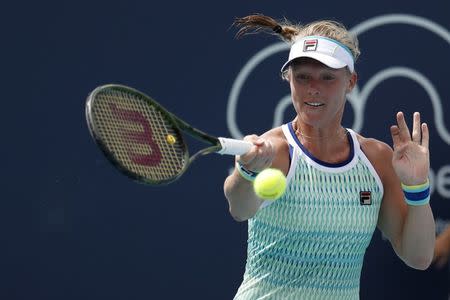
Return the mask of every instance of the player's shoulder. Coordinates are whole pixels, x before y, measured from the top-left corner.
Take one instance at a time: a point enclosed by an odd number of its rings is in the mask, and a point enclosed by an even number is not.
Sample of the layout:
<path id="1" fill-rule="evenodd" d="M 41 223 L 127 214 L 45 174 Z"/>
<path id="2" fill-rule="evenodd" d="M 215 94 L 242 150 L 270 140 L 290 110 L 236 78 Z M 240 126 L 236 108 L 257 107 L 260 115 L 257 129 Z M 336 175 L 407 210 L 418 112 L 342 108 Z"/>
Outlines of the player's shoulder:
<path id="1" fill-rule="evenodd" d="M 270 140 L 274 143 L 279 146 L 287 146 L 288 145 L 286 136 L 284 134 L 281 126 L 270 129 L 261 135 L 262 138 L 266 138 Z"/>
<path id="2" fill-rule="evenodd" d="M 359 133 L 355 133 L 362 150 L 371 161 L 376 160 L 384 160 L 392 155 L 392 148 L 386 143 L 382 141 L 378 140 L 374 138 L 365 137 Z"/>
<path id="3" fill-rule="evenodd" d="M 280 150 L 281 152 L 285 152 L 287 153 L 289 147 L 288 146 L 288 142 L 286 137 L 284 134 L 281 126 L 277 127 L 276 127 L 269 130 L 260 136 L 263 138 L 270 140 L 276 148 L 278 153 Z"/>
<path id="4" fill-rule="evenodd" d="M 281 126 L 279 126 L 274 128 L 273 128 L 269 130 L 262 134 L 262 137 L 268 138 L 279 139 L 286 139 Z"/>

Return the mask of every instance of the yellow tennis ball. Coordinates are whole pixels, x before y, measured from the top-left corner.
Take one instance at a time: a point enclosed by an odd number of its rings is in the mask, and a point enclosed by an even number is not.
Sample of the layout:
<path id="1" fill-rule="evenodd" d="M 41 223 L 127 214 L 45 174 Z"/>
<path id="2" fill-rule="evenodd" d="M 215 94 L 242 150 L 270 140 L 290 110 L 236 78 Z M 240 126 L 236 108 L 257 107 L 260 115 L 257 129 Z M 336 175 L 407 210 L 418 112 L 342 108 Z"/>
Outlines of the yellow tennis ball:
<path id="1" fill-rule="evenodd" d="M 257 196 L 263 199 L 268 200 L 275 200 L 279 198 L 284 194 L 286 187 L 286 178 L 280 170 L 272 168 L 267 168 L 259 173 L 256 177 L 253 184 L 254 190 Z"/>
<path id="2" fill-rule="evenodd" d="M 176 141 L 175 137 L 173 135 L 169 134 L 168 134 L 166 138 L 167 142 L 171 145 L 173 145 Z"/>

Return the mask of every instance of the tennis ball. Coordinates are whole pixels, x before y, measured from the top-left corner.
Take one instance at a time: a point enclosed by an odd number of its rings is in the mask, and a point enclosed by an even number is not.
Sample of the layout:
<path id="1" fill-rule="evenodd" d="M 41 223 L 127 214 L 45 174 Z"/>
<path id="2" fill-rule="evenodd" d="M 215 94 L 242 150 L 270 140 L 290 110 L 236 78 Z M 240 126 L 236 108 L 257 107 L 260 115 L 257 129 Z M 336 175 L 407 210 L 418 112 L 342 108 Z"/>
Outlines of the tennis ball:
<path id="1" fill-rule="evenodd" d="M 173 145 L 176 141 L 175 137 L 173 135 L 169 134 L 168 134 L 166 138 L 167 142 L 171 145 Z"/>
<path id="2" fill-rule="evenodd" d="M 254 190 L 257 196 L 263 199 L 268 200 L 276 200 L 284 194 L 286 187 L 286 178 L 280 170 L 272 168 L 267 168 L 259 173 L 256 177 L 253 184 Z"/>

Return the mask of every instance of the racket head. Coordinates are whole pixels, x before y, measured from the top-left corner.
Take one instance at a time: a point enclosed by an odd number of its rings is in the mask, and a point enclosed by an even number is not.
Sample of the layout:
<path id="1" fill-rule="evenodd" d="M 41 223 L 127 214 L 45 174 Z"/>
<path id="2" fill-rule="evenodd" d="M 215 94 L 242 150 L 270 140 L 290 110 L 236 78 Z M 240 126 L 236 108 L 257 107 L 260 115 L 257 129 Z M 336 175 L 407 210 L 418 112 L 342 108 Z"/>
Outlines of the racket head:
<path id="1" fill-rule="evenodd" d="M 185 172 L 189 163 L 189 155 L 187 146 L 180 129 L 174 116 L 153 99 L 147 95 L 135 89 L 123 85 L 109 84 L 98 87 L 89 94 L 86 103 L 86 114 L 87 122 L 91 135 L 108 160 L 120 171 L 127 176 L 139 182 L 152 185 L 167 184 L 176 180 Z"/>

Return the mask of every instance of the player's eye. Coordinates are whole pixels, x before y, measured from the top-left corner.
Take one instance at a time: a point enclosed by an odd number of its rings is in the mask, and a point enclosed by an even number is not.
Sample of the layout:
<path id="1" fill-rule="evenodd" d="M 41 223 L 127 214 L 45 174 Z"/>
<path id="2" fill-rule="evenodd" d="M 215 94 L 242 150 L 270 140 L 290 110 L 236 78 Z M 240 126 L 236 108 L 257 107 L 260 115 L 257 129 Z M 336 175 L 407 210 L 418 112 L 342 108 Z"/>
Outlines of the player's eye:
<path id="1" fill-rule="evenodd" d="M 322 79 L 326 81 L 330 81 L 335 79 L 335 76 L 332 74 L 324 74 L 322 77 Z"/>
<path id="2" fill-rule="evenodd" d="M 299 73 L 295 74 L 295 76 L 296 80 L 305 81 L 303 80 L 307 80 L 311 77 L 309 75 L 302 73 Z"/>

